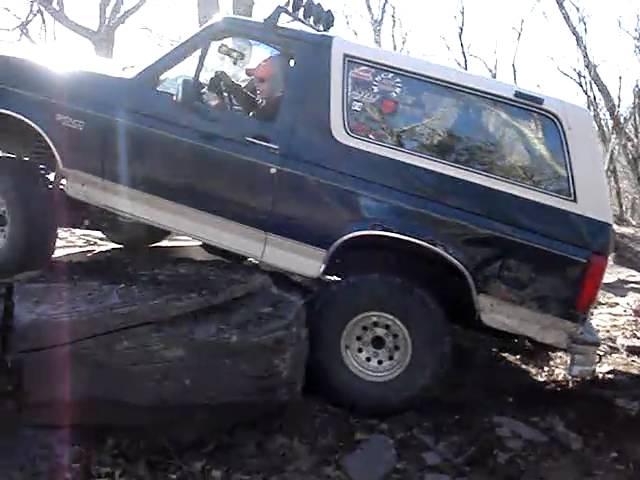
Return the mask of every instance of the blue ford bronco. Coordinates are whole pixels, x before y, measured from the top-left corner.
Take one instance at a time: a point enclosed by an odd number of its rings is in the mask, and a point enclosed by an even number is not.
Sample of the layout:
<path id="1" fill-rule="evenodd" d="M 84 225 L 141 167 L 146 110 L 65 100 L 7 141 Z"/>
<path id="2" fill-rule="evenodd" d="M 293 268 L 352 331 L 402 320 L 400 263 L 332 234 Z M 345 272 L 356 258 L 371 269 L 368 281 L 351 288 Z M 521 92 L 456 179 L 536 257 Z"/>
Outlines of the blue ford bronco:
<path id="1" fill-rule="evenodd" d="M 436 389 L 449 363 L 452 325 L 505 332 L 570 352 L 570 374 L 583 375 L 593 372 L 599 340 L 588 320 L 612 249 L 613 228 L 602 154 L 588 110 L 505 84 L 395 53 L 351 43 L 328 33 L 333 15 L 312 2 L 294 1 L 292 11 L 281 7 L 263 22 L 237 17 L 217 18 L 168 53 L 139 71 L 116 75 L 85 70 L 60 73 L 46 65 L 14 56 L 0 56 L 0 278 L 15 278 L 44 267 L 52 255 L 58 226 L 93 225 L 115 242 L 131 248 L 156 243 L 174 231 L 195 238 L 216 254 L 253 259 L 269 269 L 313 280 L 319 286 L 308 307 L 310 338 L 309 374 L 334 403 L 363 411 L 386 412 L 406 407 Z M 297 19 L 284 28 L 278 20 L 282 14 Z"/>

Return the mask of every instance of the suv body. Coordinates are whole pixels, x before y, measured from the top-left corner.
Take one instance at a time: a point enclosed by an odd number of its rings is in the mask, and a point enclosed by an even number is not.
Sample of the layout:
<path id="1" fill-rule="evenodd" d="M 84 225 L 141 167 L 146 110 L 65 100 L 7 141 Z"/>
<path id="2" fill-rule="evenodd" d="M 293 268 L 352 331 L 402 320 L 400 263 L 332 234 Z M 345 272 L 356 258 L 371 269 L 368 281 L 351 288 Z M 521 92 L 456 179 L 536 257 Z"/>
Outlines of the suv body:
<path id="1" fill-rule="evenodd" d="M 432 294 L 449 323 L 488 326 L 573 352 L 573 370 L 591 369 L 598 342 L 589 327 L 588 315 L 598 291 L 612 242 L 612 219 L 602 157 L 589 111 L 559 100 L 527 93 L 509 85 L 387 51 L 355 44 L 326 34 L 307 32 L 230 16 L 208 26 L 129 79 L 88 72 L 74 72 L 61 75 L 22 59 L 0 56 L 0 138 L 6 153 L 37 145 L 39 154 L 25 155 L 54 171 L 72 205 L 94 207 L 157 229 L 185 234 L 212 246 L 300 276 L 325 280 L 329 292 L 344 278 L 364 278 L 375 283 L 375 275 L 391 275 Z M 203 55 L 196 74 L 217 68 L 205 66 L 212 41 L 233 45 L 267 45 L 290 58 L 284 96 L 275 121 L 262 121 L 239 112 L 208 108 L 199 101 L 182 101 L 176 68 Z M 381 388 L 399 377 L 366 372 L 367 359 L 351 358 L 344 350 L 341 355 L 356 380 Z M 341 348 L 376 353 L 374 337 L 349 336 L 345 328 L 340 335 Z M 417 358 L 422 347 L 410 339 L 410 358 Z M 388 401 L 363 406 L 372 410 L 390 408 Z M 334 397 L 345 400 L 344 387 L 333 386 Z M 431 331 L 448 343 L 448 330 Z M 357 392 L 344 402 L 360 406 Z M 333 370 L 325 365 L 317 376 L 324 378 Z M 317 305 L 330 303 L 328 292 Z M 191 78 L 206 85 L 209 78 Z"/>

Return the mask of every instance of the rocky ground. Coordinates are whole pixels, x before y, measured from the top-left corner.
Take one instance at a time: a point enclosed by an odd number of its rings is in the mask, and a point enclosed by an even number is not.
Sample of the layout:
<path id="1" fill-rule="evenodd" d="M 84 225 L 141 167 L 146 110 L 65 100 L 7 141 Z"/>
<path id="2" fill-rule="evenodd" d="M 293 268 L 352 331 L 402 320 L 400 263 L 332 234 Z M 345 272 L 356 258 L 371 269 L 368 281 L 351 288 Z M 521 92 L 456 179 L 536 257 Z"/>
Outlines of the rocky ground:
<path id="1" fill-rule="evenodd" d="M 360 480 L 395 479 L 443 480 L 454 479 L 625 479 L 640 478 L 640 233 L 632 229 L 619 229 L 621 243 L 609 269 L 594 316 L 595 326 L 604 340 L 596 379 L 578 382 L 570 380 L 564 372 L 567 360 L 563 353 L 542 351 L 525 341 L 490 339 L 477 334 L 459 333 L 454 367 L 442 396 L 437 401 L 426 399 L 419 409 L 388 418 L 361 418 L 333 408 L 310 394 L 271 417 L 221 433 L 213 431 L 201 438 L 194 438 L 186 432 L 79 432 L 0 428 L 0 479 L 216 479 L 233 480 L 286 479 L 297 480 L 330 479 Z M 97 233 L 65 231 L 61 233 L 58 254 L 89 260 L 92 252 L 113 247 Z M 189 239 L 174 238 L 168 244 L 194 245 Z"/>

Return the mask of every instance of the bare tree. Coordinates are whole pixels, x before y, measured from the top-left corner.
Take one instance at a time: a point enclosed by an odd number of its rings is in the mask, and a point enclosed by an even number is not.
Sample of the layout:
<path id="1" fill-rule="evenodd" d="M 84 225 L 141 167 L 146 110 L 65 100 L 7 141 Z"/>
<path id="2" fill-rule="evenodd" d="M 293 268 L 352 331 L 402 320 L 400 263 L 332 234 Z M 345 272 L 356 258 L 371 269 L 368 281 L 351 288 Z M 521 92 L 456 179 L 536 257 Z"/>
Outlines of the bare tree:
<path id="1" fill-rule="evenodd" d="M 197 0 L 198 10 L 198 17 L 199 25 L 202 26 L 211 20 L 216 15 L 220 12 L 220 7 L 219 0 Z M 252 16 L 255 2 L 254 0 L 233 0 L 232 12 L 235 15 L 250 17 Z"/>
<path id="2" fill-rule="evenodd" d="M 198 21 L 200 26 L 202 26 L 212 19 L 215 15 L 219 13 L 220 9 L 219 2 L 218 0 L 197 0 L 198 12 Z"/>
<path id="3" fill-rule="evenodd" d="M 457 47 L 458 53 L 454 52 L 455 49 L 450 45 L 445 36 L 441 37 L 449 53 L 453 55 L 454 60 L 457 66 L 465 71 L 469 71 L 470 67 L 470 59 L 472 58 L 479 61 L 487 71 L 492 78 L 497 78 L 498 72 L 498 61 L 497 44 L 493 53 L 493 58 L 491 62 L 480 56 L 471 52 L 471 45 L 466 42 L 466 13 L 464 0 L 460 0 L 458 13 L 454 17 L 456 24 L 456 33 Z"/>
<path id="4" fill-rule="evenodd" d="M 468 71 L 472 69 L 472 59 L 478 62 L 487 72 L 491 78 L 498 79 L 499 69 L 498 71 L 499 63 L 498 46 L 497 41 L 491 56 L 482 56 L 473 50 L 471 44 L 467 38 L 467 12 L 465 6 L 464 0 L 459 0 L 459 4 L 458 11 L 454 17 L 456 24 L 456 44 L 453 48 L 445 35 L 441 36 L 445 46 L 451 55 L 456 65 L 461 69 Z M 511 62 L 511 68 L 513 81 L 516 86 L 518 81 L 517 74 L 517 64 L 519 48 L 524 32 L 526 21 L 533 12 L 538 4 L 540 0 L 533 0 L 533 5 L 527 14 L 520 19 L 519 25 L 513 28 L 515 34 L 515 43 L 514 50 Z"/>
<path id="5" fill-rule="evenodd" d="M 513 28 L 515 35 L 515 45 L 513 54 L 511 68 L 512 66 L 512 73 L 513 83 L 518 86 L 518 80 L 517 61 L 525 25 L 527 20 L 533 13 L 539 3 L 539 0 L 534 0 L 533 4 L 531 8 L 526 15 L 521 18 L 518 26 Z"/>
<path id="6" fill-rule="evenodd" d="M 454 53 L 454 50 L 448 42 L 445 36 L 441 37 L 448 51 L 454 56 L 454 60 L 457 66 L 465 71 L 469 71 L 469 56 L 468 51 L 470 47 L 465 42 L 465 26 L 466 18 L 464 0 L 459 0 L 459 11 L 454 17 L 457 27 L 457 39 L 460 57 Z"/>
<path id="7" fill-rule="evenodd" d="M 406 52 L 409 36 L 400 17 L 394 0 L 377 0 L 377 4 L 370 0 L 357 0 L 357 2 L 350 3 L 350 8 L 345 9 L 344 13 L 344 17 L 346 25 L 355 38 L 359 38 L 362 33 L 354 22 L 353 13 L 357 12 L 357 16 L 367 23 L 372 34 L 373 42 L 377 47 L 390 49 L 399 52 Z M 360 8 L 364 5 L 364 13 Z"/>
<path id="8" fill-rule="evenodd" d="M 468 53 L 469 56 L 481 62 L 489 74 L 491 78 L 496 79 L 498 74 L 498 63 L 497 44 L 493 54 L 493 64 L 488 63 L 485 59 L 477 55 L 472 53 Z"/>
<path id="9" fill-rule="evenodd" d="M 462 60 L 462 63 L 458 64 L 465 70 L 469 70 L 468 61 L 468 56 L 467 52 L 468 48 L 465 44 L 464 40 L 465 18 L 465 9 L 464 2 L 461 0 L 460 3 L 460 8 L 458 16 L 456 16 L 458 23 L 458 38 Z"/>
<path id="10" fill-rule="evenodd" d="M 621 100 L 622 92 L 622 77 L 618 78 L 617 97 L 603 78 L 587 44 L 588 27 L 586 18 L 582 10 L 574 2 L 570 2 L 575 20 L 570 13 L 565 0 L 556 0 L 557 7 L 566 25 L 574 39 L 582 61 L 582 69 L 574 68 L 572 72 L 560 71 L 577 84 L 585 96 L 588 107 L 592 114 L 601 141 L 605 149 L 606 155 L 604 167 L 608 174 L 613 188 L 619 220 L 637 219 L 640 213 L 640 140 L 639 130 L 640 112 L 640 87 L 637 81 L 634 87 L 631 105 L 627 108 L 623 108 Z M 621 178 L 625 172 L 629 172 L 627 185 L 621 185 Z M 634 37 L 636 54 L 639 54 L 639 39 Z M 636 27 L 636 33 L 639 38 L 640 19 Z"/>
<path id="11" fill-rule="evenodd" d="M 360 36 L 358 29 L 353 25 L 353 21 L 351 13 L 345 10 L 344 15 L 344 19 L 347 27 L 351 32 L 351 33 L 354 37 L 355 38 L 359 38 Z"/>
<path id="12" fill-rule="evenodd" d="M 579 31 L 578 27 L 570 16 L 565 4 L 565 0 L 556 0 L 557 5 L 567 26 L 575 39 L 580 54 L 581 54 L 584 66 L 591 80 L 594 82 L 603 101 L 606 109 L 610 117 L 619 123 L 619 115 L 614 98 L 599 72 L 597 65 L 592 59 L 588 48 L 585 39 L 587 32 L 587 25 L 585 17 L 581 10 L 574 4 L 579 23 L 583 29 L 583 34 Z"/>
<path id="13" fill-rule="evenodd" d="M 518 85 L 517 70 L 517 59 L 520 45 L 524 29 L 525 23 L 525 18 L 523 17 L 520 22 L 519 27 L 513 27 L 516 34 L 516 42 L 512 59 L 512 71 L 513 81 L 515 85 Z"/>
<path id="14" fill-rule="evenodd" d="M 253 13 L 254 5 L 254 0 L 233 0 L 233 14 L 248 17 L 252 17 Z"/>
<path id="15" fill-rule="evenodd" d="M 396 7 L 393 3 L 391 6 L 391 33 L 392 47 L 394 51 L 399 52 L 405 52 L 408 40 L 408 32 L 404 28 L 402 21 L 398 16 Z"/>
<path id="16" fill-rule="evenodd" d="M 382 47 L 382 30 L 386 17 L 389 0 L 380 0 L 377 9 L 373 9 L 371 0 L 365 0 L 365 3 L 369 17 L 370 24 L 372 29 L 375 46 Z"/>
<path id="17" fill-rule="evenodd" d="M 30 11 L 18 27 L 24 36 L 28 38 L 28 27 L 37 19 L 41 19 L 43 27 L 47 27 L 43 11 L 56 22 L 80 36 L 91 42 L 97 55 L 109 58 L 113 57 L 116 31 L 145 5 L 146 0 L 138 0 L 125 10 L 125 0 L 100 0 L 98 7 L 98 15 L 99 19 L 97 28 L 93 29 L 80 24 L 70 18 L 65 8 L 64 0 L 30 0 Z"/>
<path id="18" fill-rule="evenodd" d="M 19 35 L 18 40 L 26 39 L 32 43 L 35 43 L 31 33 L 30 28 L 35 21 L 39 19 L 42 31 L 46 34 L 47 27 L 45 18 L 42 12 L 35 3 L 28 3 L 29 11 L 23 16 L 17 14 L 7 7 L 0 8 L 0 10 L 8 14 L 16 22 L 13 26 L 6 28 L 0 28 L 0 31 L 7 32 L 17 32 Z"/>
<path id="19" fill-rule="evenodd" d="M 640 15 L 639 13 L 636 17 L 636 24 L 633 36 L 635 43 L 635 52 L 638 57 L 640 57 Z"/>

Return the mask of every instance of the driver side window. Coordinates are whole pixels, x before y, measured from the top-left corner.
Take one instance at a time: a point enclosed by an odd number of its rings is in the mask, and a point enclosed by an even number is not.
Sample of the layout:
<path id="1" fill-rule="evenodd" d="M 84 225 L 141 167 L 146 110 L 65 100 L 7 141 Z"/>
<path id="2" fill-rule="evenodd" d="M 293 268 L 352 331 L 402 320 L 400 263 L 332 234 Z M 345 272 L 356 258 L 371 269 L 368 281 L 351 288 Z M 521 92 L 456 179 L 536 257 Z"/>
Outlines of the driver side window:
<path id="1" fill-rule="evenodd" d="M 208 49 L 201 49 L 160 76 L 157 89 L 172 95 L 178 100 L 179 83 L 184 79 L 194 80 L 197 102 L 210 109 L 218 111 L 228 111 L 250 116 L 262 121 L 273 121 L 277 117 L 285 90 L 288 71 L 293 65 L 293 60 L 276 48 L 254 40 L 236 37 L 229 37 L 211 43 Z M 197 72 L 198 63 L 201 59 L 201 55 L 205 55 L 201 70 Z"/>
<path id="2" fill-rule="evenodd" d="M 201 49 L 199 49 L 184 60 L 162 74 L 160 76 L 155 90 L 171 94 L 174 98 L 177 93 L 179 82 L 183 79 L 193 79 L 195 74 L 199 58 L 201 54 Z"/>

